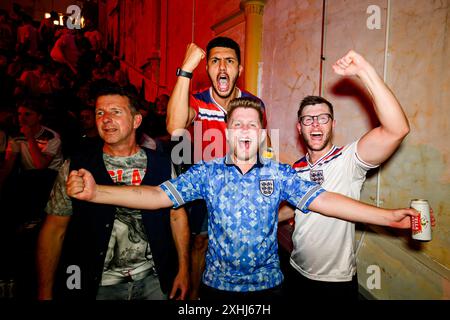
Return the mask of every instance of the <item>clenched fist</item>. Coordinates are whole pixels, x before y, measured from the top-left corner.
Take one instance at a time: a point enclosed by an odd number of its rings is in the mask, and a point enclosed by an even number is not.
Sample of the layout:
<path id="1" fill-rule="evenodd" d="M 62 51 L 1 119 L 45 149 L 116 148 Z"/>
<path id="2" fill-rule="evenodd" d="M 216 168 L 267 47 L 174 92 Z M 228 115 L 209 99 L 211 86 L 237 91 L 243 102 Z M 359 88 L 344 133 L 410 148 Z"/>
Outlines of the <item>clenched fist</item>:
<path id="1" fill-rule="evenodd" d="M 184 60 L 181 69 L 182 69 L 189 72 L 193 72 L 200 63 L 201 60 L 205 58 L 206 55 L 204 50 L 199 47 L 194 43 L 190 43 L 187 47 Z"/>
<path id="2" fill-rule="evenodd" d="M 97 186 L 93 177 L 91 173 L 83 168 L 79 170 L 74 170 L 70 172 L 66 185 L 67 192 L 68 196 L 72 197 L 79 200 L 91 201 L 95 198 L 96 194 L 96 188 Z"/>
<path id="3" fill-rule="evenodd" d="M 335 62 L 335 63 L 332 67 L 335 73 L 339 75 L 345 76 L 360 75 L 360 72 L 365 71 L 369 68 L 373 67 L 359 54 L 352 50 L 350 50 L 347 54 Z"/>

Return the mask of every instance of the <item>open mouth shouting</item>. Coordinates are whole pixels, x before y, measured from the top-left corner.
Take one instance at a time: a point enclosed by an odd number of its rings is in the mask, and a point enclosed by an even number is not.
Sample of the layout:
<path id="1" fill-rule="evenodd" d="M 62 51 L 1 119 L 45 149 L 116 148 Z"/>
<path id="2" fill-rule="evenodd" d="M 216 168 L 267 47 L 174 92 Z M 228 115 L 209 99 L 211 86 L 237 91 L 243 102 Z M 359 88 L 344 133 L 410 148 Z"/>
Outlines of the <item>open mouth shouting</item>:
<path id="1" fill-rule="evenodd" d="M 230 89 L 230 81 L 229 76 L 225 73 L 219 73 L 219 74 L 217 77 L 217 90 L 221 93 L 227 93 Z"/>
<path id="2" fill-rule="evenodd" d="M 305 141 L 309 148 L 315 151 L 319 151 L 324 149 L 330 143 L 331 139 L 331 137 L 329 133 L 321 131 L 320 131 L 316 129 L 315 130 L 311 132 L 306 136 L 305 137 Z"/>
<path id="3" fill-rule="evenodd" d="M 311 132 L 310 135 L 312 141 L 321 141 L 323 136 L 323 133 L 319 131 L 313 131 L 315 132 Z"/>
<path id="4" fill-rule="evenodd" d="M 240 148 L 247 151 L 250 149 L 252 141 L 252 139 L 248 137 L 242 137 L 238 139 L 238 143 Z"/>

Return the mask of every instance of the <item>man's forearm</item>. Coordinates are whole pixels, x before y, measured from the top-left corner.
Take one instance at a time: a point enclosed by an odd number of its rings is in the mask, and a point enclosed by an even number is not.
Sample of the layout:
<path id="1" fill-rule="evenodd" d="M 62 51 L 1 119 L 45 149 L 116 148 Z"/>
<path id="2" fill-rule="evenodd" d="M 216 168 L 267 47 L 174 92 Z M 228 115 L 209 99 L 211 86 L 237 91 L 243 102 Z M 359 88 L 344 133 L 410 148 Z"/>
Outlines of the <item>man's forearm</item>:
<path id="1" fill-rule="evenodd" d="M 172 207 L 173 203 L 161 188 L 157 186 L 114 186 L 98 185 L 96 193 L 91 202 L 115 205 L 118 206 L 139 209 L 147 209 L 151 210 L 163 208 Z"/>
<path id="2" fill-rule="evenodd" d="M 295 209 L 290 206 L 291 205 L 286 204 L 282 206 L 281 206 L 279 210 L 278 217 L 278 222 L 282 222 L 292 218 L 295 216 Z"/>
<path id="3" fill-rule="evenodd" d="M 384 82 L 372 66 L 368 64 L 358 75 L 370 93 L 374 101 L 374 107 L 382 128 L 393 135 L 397 135 L 400 137 L 404 137 L 409 131 L 409 123 L 400 104 L 392 92 Z"/>
<path id="4" fill-rule="evenodd" d="M 41 230 L 38 241 L 36 255 L 38 283 L 38 300 L 46 300 L 53 299 L 53 290 L 55 274 L 59 261 L 63 243 L 64 235 L 59 234 L 53 230 L 49 230 L 50 227 L 45 224 Z"/>
<path id="5" fill-rule="evenodd" d="M 190 116 L 189 105 L 189 101 L 190 79 L 183 77 L 178 77 L 177 81 L 170 97 L 167 109 L 167 121 L 166 119 L 167 131 L 172 135 L 178 129 L 185 129 L 189 124 Z"/>
<path id="6" fill-rule="evenodd" d="M 389 211 L 389 210 L 378 208 L 344 196 L 340 194 L 331 192 L 323 192 L 310 204 L 309 209 L 320 213 L 329 216 L 349 221 L 366 223 L 385 226 L 394 226 L 395 224 Z"/>
<path id="7" fill-rule="evenodd" d="M 172 232 L 173 237 L 177 252 L 178 258 L 179 271 L 189 273 L 189 254 L 190 232 L 187 214 L 184 208 L 180 208 L 176 210 L 171 210 L 170 216 L 171 214 L 170 220 Z"/>
<path id="8" fill-rule="evenodd" d="M 357 151 L 360 158 L 366 162 L 375 165 L 381 164 L 393 154 L 409 131 L 409 124 L 403 111 L 399 103 L 391 91 L 379 76 L 372 66 L 368 65 L 357 74 L 365 85 L 373 97 L 375 110 L 380 122 L 380 126 L 374 128 L 364 135 L 358 143 Z"/>

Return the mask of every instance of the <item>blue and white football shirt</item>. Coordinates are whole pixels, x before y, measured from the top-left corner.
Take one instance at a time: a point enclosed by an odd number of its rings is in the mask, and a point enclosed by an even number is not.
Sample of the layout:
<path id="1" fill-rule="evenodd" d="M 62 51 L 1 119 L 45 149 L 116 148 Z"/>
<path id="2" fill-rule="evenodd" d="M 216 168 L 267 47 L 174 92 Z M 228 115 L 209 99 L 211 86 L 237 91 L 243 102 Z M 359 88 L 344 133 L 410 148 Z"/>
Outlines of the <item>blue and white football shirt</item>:
<path id="1" fill-rule="evenodd" d="M 308 206 L 317 196 L 325 190 L 315 183 L 302 180 L 290 166 L 270 160 L 262 159 L 245 174 L 226 157 L 207 162 L 201 162 L 193 166 L 185 173 L 174 179 L 165 182 L 160 186 L 170 198 L 176 208 L 196 199 L 204 199 L 207 204 L 209 216 L 208 225 L 208 233 L 209 239 L 205 271 L 203 277 L 204 284 L 220 290 L 242 292 L 262 290 L 271 288 L 281 284 L 283 277 L 279 263 L 277 237 L 278 209 L 280 202 L 286 200 L 304 212 L 308 212 Z"/>

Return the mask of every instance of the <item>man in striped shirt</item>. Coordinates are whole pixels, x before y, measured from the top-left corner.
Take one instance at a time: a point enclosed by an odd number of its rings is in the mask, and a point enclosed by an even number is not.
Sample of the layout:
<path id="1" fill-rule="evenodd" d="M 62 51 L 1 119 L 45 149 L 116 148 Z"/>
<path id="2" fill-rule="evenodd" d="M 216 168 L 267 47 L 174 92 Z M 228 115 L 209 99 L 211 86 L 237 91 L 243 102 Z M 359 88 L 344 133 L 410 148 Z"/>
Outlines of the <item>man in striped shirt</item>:
<path id="1" fill-rule="evenodd" d="M 263 102 L 251 94 L 238 88 L 236 83 L 243 70 L 241 63 L 240 46 L 233 40 L 226 37 L 216 37 L 209 42 L 205 51 L 193 43 L 188 45 L 183 63 L 177 72 L 178 78 L 170 98 L 167 111 L 167 131 L 173 136 L 181 136 L 184 131 L 179 129 L 189 129 L 194 148 L 194 163 L 202 160 L 206 161 L 225 156 L 227 148 L 225 132 L 226 127 L 225 118 L 231 100 L 239 97 L 251 98 L 261 101 L 263 108 L 263 124 L 266 128 L 266 119 Z M 206 249 L 208 244 L 207 231 L 207 213 L 204 201 L 200 200 L 192 204 L 190 211 L 190 217 L 191 231 L 195 234 L 191 260 L 192 265 L 191 290 L 191 299 L 197 298 L 200 279 L 204 266 Z M 190 95 L 190 82 L 193 72 L 206 56 L 206 70 L 211 83 L 210 87 Z"/>

